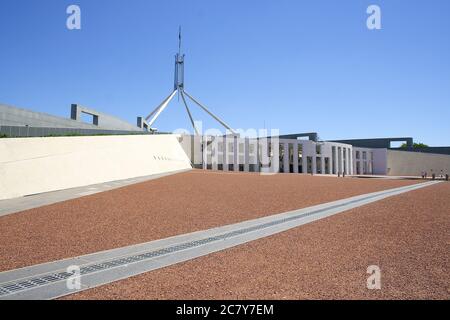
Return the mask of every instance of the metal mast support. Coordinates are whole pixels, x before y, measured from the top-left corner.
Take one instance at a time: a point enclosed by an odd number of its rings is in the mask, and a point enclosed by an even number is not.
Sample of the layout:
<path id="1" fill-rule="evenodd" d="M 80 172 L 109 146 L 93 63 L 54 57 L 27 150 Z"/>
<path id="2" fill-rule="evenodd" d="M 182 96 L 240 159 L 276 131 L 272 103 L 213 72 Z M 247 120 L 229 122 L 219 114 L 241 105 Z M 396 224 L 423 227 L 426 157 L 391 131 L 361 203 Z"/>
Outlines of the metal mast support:
<path id="1" fill-rule="evenodd" d="M 174 90 L 169 97 L 167 97 L 151 114 L 146 118 L 147 122 L 149 118 L 152 117 L 152 119 L 148 122 L 148 126 L 151 127 L 163 110 L 164 110 L 175 95 L 178 90 Z"/>
<path id="2" fill-rule="evenodd" d="M 157 112 L 162 105 L 163 104 L 169 99 L 173 92 L 167 97 L 167 98 L 163 100 L 163 102 L 154 109 L 150 114 L 145 117 L 145 120 L 148 121 L 149 119 L 150 118 Z"/>
<path id="3" fill-rule="evenodd" d="M 223 126 L 234 134 L 236 134 L 236 132 L 224 122 L 210 111 L 203 105 L 195 99 L 185 91 L 183 89 L 183 93 L 188 97 L 195 103 L 200 107 Z"/>
<path id="4" fill-rule="evenodd" d="M 184 96 L 183 91 L 180 91 L 181 96 L 187 112 L 191 122 L 193 128 L 196 134 L 199 135 L 199 133 L 196 127 L 191 113 Z"/>

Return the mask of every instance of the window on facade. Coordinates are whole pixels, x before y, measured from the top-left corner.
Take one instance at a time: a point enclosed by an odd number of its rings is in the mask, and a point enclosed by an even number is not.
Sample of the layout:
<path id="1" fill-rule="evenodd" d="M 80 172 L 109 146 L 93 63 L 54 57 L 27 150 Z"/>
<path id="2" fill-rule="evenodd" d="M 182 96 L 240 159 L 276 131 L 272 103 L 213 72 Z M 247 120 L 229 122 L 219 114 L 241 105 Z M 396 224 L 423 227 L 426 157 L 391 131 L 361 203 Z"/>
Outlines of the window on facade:
<path id="1" fill-rule="evenodd" d="M 307 173 L 312 173 L 312 157 L 307 157 Z"/>
<path id="2" fill-rule="evenodd" d="M 367 155 L 366 151 L 363 151 L 363 159 L 366 160 L 367 159 Z"/>
<path id="3" fill-rule="evenodd" d="M 80 118 L 82 122 L 90 124 L 98 125 L 98 117 L 99 116 L 88 113 L 82 112 Z"/>
<path id="4" fill-rule="evenodd" d="M 316 152 L 317 154 L 321 154 L 321 145 L 316 145 Z"/>
<path id="5" fill-rule="evenodd" d="M 244 144 L 243 143 L 239 143 L 239 152 L 242 153 L 244 152 Z"/>
<path id="6" fill-rule="evenodd" d="M 356 159 L 360 159 L 360 151 L 356 151 Z"/>

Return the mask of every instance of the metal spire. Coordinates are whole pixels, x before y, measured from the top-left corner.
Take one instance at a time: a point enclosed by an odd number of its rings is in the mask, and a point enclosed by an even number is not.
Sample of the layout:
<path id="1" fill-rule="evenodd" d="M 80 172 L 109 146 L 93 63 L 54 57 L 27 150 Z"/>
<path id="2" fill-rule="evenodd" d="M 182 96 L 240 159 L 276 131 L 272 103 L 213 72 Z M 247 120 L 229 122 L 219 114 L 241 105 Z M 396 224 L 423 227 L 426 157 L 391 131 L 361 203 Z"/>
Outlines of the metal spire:
<path id="1" fill-rule="evenodd" d="M 182 37 L 182 33 L 181 26 L 179 26 L 178 45 L 178 52 L 175 56 L 174 88 L 172 93 L 155 109 L 146 117 L 146 120 L 149 121 L 148 126 L 150 127 L 156 120 L 164 109 L 165 109 L 176 93 L 178 93 L 178 100 L 180 95 L 181 95 L 184 104 L 192 125 L 197 136 L 199 133 L 195 126 L 193 118 L 188 106 L 186 102 L 185 95 L 208 114 L 217 121 L 223 126 L 234 134 L 236 134 L 236 132 L 217 116 L 207 109 L 208 108 L 190 95 L 184 90 L 184 57 L 185 55 L 181 53 Z"/>
<path id="2" fill-rule="evenodd" d="M 181 42 L 182 38 L 181 33 L 181 26 L 179 26 L 179 53 L 181 56 Z"/>
<path id="3" fill-rule="evenodd" d="M 177 54 L 175 56 L 175 73 L 174 86 L 174 90 L 182 91 L 184 87 L 184 54 L 181 53 L 182 36 L 181 35 L 181 25 L 179 28 L 179 50 Z M 179 94 L 178 97 L 179 99 Z"/>

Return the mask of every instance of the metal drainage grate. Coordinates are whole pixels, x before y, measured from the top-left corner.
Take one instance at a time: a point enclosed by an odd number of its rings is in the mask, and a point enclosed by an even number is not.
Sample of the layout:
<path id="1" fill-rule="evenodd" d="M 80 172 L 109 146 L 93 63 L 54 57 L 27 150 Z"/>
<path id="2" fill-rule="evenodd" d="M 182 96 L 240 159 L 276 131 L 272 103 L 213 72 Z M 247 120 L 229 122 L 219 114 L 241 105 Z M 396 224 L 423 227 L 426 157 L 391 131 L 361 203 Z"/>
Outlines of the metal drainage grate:
<path id="1" fill-rule="evenodd" d="M 330 210 L 356 203 L 361 202 L 380 196 L 380 194 L 377 194 L 350 201 L 325 208 L 316 210 L 269 222 L 250 227 L 228 232 L 217 236 L 208 237 L 203 239 L 188 242 L 144 253 L 93 264 L 80 267 L 81 276 L 134 263 L 172 253 L 196 247 L 217 241 L 223 240 L 237 236 L 299 219 L 324 212 Z M 60 281 L 66 280 L 74 274 L 63 272 L 51 273 L 31 278 L 0 285 L 0 297 L 46 285 Z M 390 192 L 382 193 L 383 196 L 398 192 L 402 189 L 398 189 Z"/>

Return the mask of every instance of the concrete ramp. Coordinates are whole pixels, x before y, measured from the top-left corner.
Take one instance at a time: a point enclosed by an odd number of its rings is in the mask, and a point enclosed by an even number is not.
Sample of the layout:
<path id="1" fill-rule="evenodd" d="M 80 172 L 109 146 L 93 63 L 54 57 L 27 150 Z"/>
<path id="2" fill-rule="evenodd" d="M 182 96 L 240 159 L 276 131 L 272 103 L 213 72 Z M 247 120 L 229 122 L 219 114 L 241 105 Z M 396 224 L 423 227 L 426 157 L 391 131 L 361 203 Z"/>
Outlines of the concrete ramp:
<path id="1" fill-rule="evenodd" d="M 40 193 L 65 189 L 130 178 L 185 170 L 191 168 L 190 162 L 179 143 L 176 135 L 142 135 L 108 136 L 56 137 L 34 138 L 0 139 L 0 200 L 20 197 Z"/>

